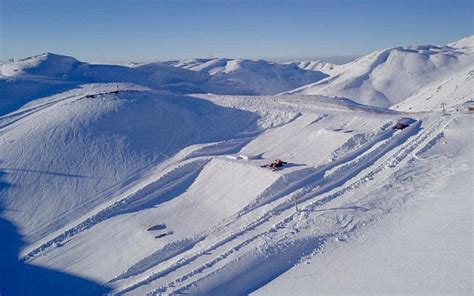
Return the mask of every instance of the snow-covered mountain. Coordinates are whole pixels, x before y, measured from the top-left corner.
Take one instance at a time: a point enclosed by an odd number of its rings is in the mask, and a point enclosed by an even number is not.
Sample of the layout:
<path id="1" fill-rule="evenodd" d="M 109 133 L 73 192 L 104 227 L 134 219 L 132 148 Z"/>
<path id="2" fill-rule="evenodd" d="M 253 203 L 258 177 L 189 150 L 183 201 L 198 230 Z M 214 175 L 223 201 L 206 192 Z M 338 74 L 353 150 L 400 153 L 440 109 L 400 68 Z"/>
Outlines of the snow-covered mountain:
<path id="1" fill-rule="evenodd" d="M 48 53 L 42 54 L 22 59 L 16 62 L 7 63 L 3 65 L 0 74 L 4 76 L 11 77 L 23 75 L 33 75 L 49 77 L 64 77 L 81 65 L 81 62 L 74 58 Z"/>
<path id="2" fill-rule="evenodd" d="M 208 81 L 209 77 L 205 74 L 156 63 L 144 65 L 137 67 L 128 67 L 116 65 L 110 65 L 92 64 L 81 62 L 71 57 L 47 53 L 2 65 L 0 75 L 0 89 L 4 95 L 0 102 L 0 112 L 12 111 L 31 100 L 74 88 L 82 84 L 87 83 L 128 82 L 161 90 L 167 90 L 181 93 L 202 91 L 202 85 Z"/>
<path id="3" fill-rule="evenodd" d="M 303 69 L 306 70 L 320 71 L 327 74 L 333 75 L 337 72 L 338 66 L 338 65 L 333 63 L 320 60 L 317 60 L 313 61 L 308 61 L 290 62 L 286 64 L 294 64 Z"/>
<path id="4" fill-rule="evenodd" d="M 472 211 L 473 117 L 465 108 L 472 105 L 473 65 L 471 37 L 445 46 L 402 47 L 377 52 L 347 64 L 333 67 L 330 76 L 288 94 L 252 95 L 278 92 L 327 75 L 302 64 L 223 59 L 201 59 L 125 66 L 88 64 L 69 57 L 47 54 L 1 65 L 0 94 L 0 295 L 112 293 L 123 295 L 197 294 L 206 295 L 279 294 L 314 294 L 314 283 L 322 293 L 363 293 L 370 289 L 376 293 L 421 293 L 432 292 L 472 294 L 472 222 Z M 438 107 L 446 102 L 445 113 Z M 307 94 L 315 91 L 328 96 Z M 271 163 L 280 165 L 270 170 Z"/>
<path id="5" fill-rule="evenodd" d="M 276 94 L 285 89 L 289 90 L 298 85 L 305 85 L 314 81 L 320 80 L 328 76 L 327 74 L 315 69 L 305 69 L 293 63 L 281 64 L 263 60 L 255 60 L 215 58 L 217 59 L 197 59 L 182 61 L 173 61 L 164 63 L 177 67 L 207 73 L 211 76 L 211 80 L 215 86 L 210 92 L 225 94 Z"/>
<path id="6" fill-rule="evenodd" d="M 25 238 L 29 241 L 34 241 L 56 230 L 67 222 L 79 218 L 108 199 L 117 182 L 128 180 L 152 164 L 158 164 L 184 148 L 197 143 L 220 141 L 228 139 L 237 132 L 246 128 L 256 120 L 256 116 L 250 113 L 231 111 L 225 108 L 220 108 L 205 101 L 170 95 L 157 95 L 141 88 L 122 86 L 128 90 L 116 94 L 114 87 L 102 87 L 98 85 L 90 89 L 79 89 L 64 93 L 68 98 L 51 106 L 42 101 L 27 110 L 35 114 L 20 124 L 7 122 L 2 129 L 2 139 L 9 144 L 1 146 L 2 166 L 12 173 L 11 184 L 28 184 L 33 176 L 35 181 L 28 186 L 13 187 L 3 197 L 3 205 L 17 209 L 21 214 L 15 217 L 14 221 L 21 225 Z M 54 161 L 60 156 L 65 161 Z"/>
<path id="7" fill-rule="evenodd" d="M 466 37 L 456 41 L 448 44 L 448 46 L 455 48 L 462 49 L 466 48 L 468 49 L 474 47 L 474 35 L 472 35 L 467 37 Z"/>
<path id="8" fill-rule="evenodd" d="M 418 92 L 397 104 L 391 107 L 393 109 L 407 111 L 420 111 L 441 110 L 445 107 L 451 107 L 460 105 L 465 102 L 474 99 L 474 67 L 472 64 L 470 67 L 466 67 L 463 71 L 456 71 L 451 75 L 445 78 L 431 82 L 422 87 Z"/>
<path id="9" fill-rule="evenodd" d="M 252 94 L 256 95 L 275 94 L 326 78 L 326 74 L 316 71 L 307 71 L 291 65 L 283 65 L 265 61 L 235 60 L 222 59 L 208 60 L 196 60 L 185 62 L 172 62 L 139 64 L 130 66 L 93 64 L 81 62 L 71 57 L 48 53 L 1 65 L 0 78 L 0 89 L 5 95 L 0 102 L 0 109 L 12 111 L 30 100 L 52 94 L 56 91 L 70 89 L 84 83 L 129 82 L 155 89 L 183 93 L 208 93 L 246 95 Z"/>
<path id="10" fill-rule="evenodd" d="M 433 87 L 432 83 L 442 83 L 456 75 L 464 75 L 469 72 L 474 63 L 474 50 L 472 36 L 445 46 L 426 45 L 422 46 L 398 47 L 375 52 L 357 59 L 350 63 L 339 66 L 336 74 L 320 81 L 294 90 L 287 93 L 312 94 L 346 97 L 361 103 L 383 107 L 389 107 L 397 104 L 415 95 L 422 96 L 419 92 Z"/>
<path id="11" fill-rule="evenodd" d="M 8 77 L 35 76 L 41 78 L 60 78 L 67 80 L 86 82 L 140 82 L 145 85 L 156 86 L 156 87 L 181 82 L 198 83 L 208 78 L 204 75 L 159 63 L 148 64 L 131 67 L 116 65 L 91 64 L 79 61 L 72 57 L 48 53 L 39 55 L 30 57 L 15 62 L 3 64 L 1 74 L 1 76 Z"/>

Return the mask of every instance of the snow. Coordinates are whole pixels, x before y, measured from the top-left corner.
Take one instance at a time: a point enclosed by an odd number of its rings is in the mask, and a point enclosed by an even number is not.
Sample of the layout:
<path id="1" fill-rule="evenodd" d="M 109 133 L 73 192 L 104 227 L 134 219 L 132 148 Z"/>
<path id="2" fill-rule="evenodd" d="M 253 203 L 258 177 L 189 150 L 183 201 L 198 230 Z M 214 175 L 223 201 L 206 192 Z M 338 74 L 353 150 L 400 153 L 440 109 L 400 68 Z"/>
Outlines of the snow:
<path id="1" fill-rule="evenodd" d="M 23 75 L 41 75 L 51 77 L 60 77 L 73 70 L 80 62 L 74 58 L 70 57 L 62 56 L 49 53 L 45 53 L 40 55 L 31 57 L 18 61 L 15 63 L 7 63 L 2 66 L 1 74 L 8 77 Z"/>
<path id="2" fill-rule="evenodd" d="M 201 59 L 179 62 L 164 62 L 166 63 L 181 68 L 189 69 L 194 71 L 208 73 L 211 77 L 211 82 L 215 84 L 210 92 L 224 94 L 262 94 L 260 95 L 274 94 L 293 89 L 306 84 L 323 79 L 329 75 L 314 69 L 306 69 L 293 64 L 282 64 L 261 60 L 256 60 L 216 58 L 217 59 Z"/>
<path id="3" fill-rule="evenodd" d="M 456 48 L 466 48 L 470 47 L 470 48 L 474 47 L 474 37 L 473 35 L 461 39 L 447 45 Z"/>
<path id="4" fill-rule="evenodd" d="M 333 75 L 337 73 L 338 67 L 339 66 L 333 63 L 320 60 L 317 60 L 313 61 L 306 61 L 290 62 L 286 64 L 292 64 L 296 65 L 300 68 L 307 70 L 320 71 L 327 74 Z"/>
<path id="5" fill-rule="evenodd" d="M 134 83 L 157 90 L 164 90 L 182 94 L 197 93 L 212 93 L 242 95 L 247 94 L 258 95 L 275 94 L 293 89 L 325 78 L 327 74 L 317 71 L 304 70 L 296 66 L 280 64 L 261 60 L 257 61 L 221 59 L 209 60 L 196 60 L 197 66 L 191 67 L 189 62 L 160 62 L 131 65 L 130 67 L 119 65 L 93 64 L 78 61 L 74 58 L 50 53 L 40 55 L 0 65 L 0 89 L 3 95 L 0 104 L 0 115 L 13 111 L 32 100 L 44 97 L 75 88 L 85 83 Z"/>
<path id="6" fill-rule="evenodd" d="M 428 180 L 431 188 L 421 191 L 409 207 L 405 207 L 389 215 L 363 231 L 359 231 L 350 236 L 349 240 L 331 242 L 319 253 L 284 274 L 257 291 L 253 295 L 328 294 L 428 294 L 436 293 L 445 294 L 470 295 L 473 291 L 473 238 L 472 193 L 474 188 L 472 184 L 473 168 L 472 141 L 466 140 L 465 136 L 472 137 L 472 118 L 464 118 L 461 122 L 455 123 L 446 130 L 441 141 L 422 157 L 434 157 L 448 153 L 451 160 L 455 158 L 455 166 L 462 167 L 450 175 L 436 180 Z M 460 142 L 468 145 L 461 148 Z"/>
<path id="7" fill-rule="evenodd" d="M 405 111 L 428 111 L 432 110 L 441 111 L 444 103 L 445 108 L 451 108 L 456 109 L 465 102 L 473 99 L 474 87 L 474 67 L 470 67 L 463 71 L 458 72 L 446 79 L 427 84 L 426 86 L 422 87 L 418 93 L 393 106 L 393 109 Z"/>
<path id="8" fill-rule="evenodd" d="M 272 62 L 230 59 L 201 59 L 140 64 L 128 66 L 87 64 L 70 57 L 46 54 L 3 65 L 0 80 L 0 228 L 6 239 L 0 245 L 0 293 L 18 294 L 44 293 L 62 295 L 69 286 L 79 293 L 103 293 L 134 295 L 181 294 L 349 294 L 394 294 L 472 293 L 472 229 L 473 117 L 465 108 L 472 99 L 472 37 L 444 46 L 427 45 L 395 48 L 379 51 L 342 66 L 317 61 L 281 64 Z M 261 167 L 278 159 L 288 162 L 276 170 Z M 409 125 L 401 130 L 393 128 L 397 122 Z M 26 286 L 25 278 L 35 278 Z"/>
<path id="9" fill-rule="evenodd" d="M 170 95 L 163 95 L 140 91 L 123 91 L 117 94 L 87 95 L 67 95 L 53 105 L 47 100 L 24 119 L 12 123 L 2 129 L 2 145 L 0 149 L 2 157 L 2 169 L 6 174 L 7 182 L 18 185 L 9 190 L 3 197 L 4 206 L 21 212 L 11 219 L 22 226 L 22 231 L 28 241 L 33 241 L 74 219 L 83 215 L 102 202 L 125 181 L 138 174 L 152 164 L 157 164 L 189 145 L 228 139 L 235 133 L 250 125 L 257 119 L 253 114 L 240 111 L 217 107 L 204 101 Z M 221 125 L 220 129 L 211 128 L 217 123 Z M 115 91 L 113 85 L 108 91 Z M 31 220 L 32 214 L 37 219 Z M 36 207 L 30 208 L 33 203 Z"/>
<path id="10" fill-rule="evenodd" d="M 472 66 L 474 57 L 472 47 L 464 47 L 472 38 L 472 36 L 462 41 L 463 47 L 439 46 L 431 45 L 420 46 L 398 47 L 375 52 L 357 59 L 347 64 L 338 66 L 336 74 L 322 80 L 289 92 L 294 93 L 346 97 L 360 103 L 383 107 L 390 107 L 405 100 L 410 103 L 409 97 L 416 95 L 424 87 L 435 81 L 449 80 L 453 75 L 464 75 Z"/>

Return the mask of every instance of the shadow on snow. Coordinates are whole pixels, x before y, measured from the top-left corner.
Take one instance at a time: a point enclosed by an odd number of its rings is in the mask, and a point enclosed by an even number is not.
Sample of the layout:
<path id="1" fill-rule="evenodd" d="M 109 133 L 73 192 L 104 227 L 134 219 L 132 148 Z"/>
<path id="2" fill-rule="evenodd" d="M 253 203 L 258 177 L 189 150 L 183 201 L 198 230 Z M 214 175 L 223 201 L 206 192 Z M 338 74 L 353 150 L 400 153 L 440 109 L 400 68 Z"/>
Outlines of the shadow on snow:
<path id="1" fill-rule="evenodd" d="M 23 245 L 23 241 L 15 225 L 4 218 L 4 213 L 9 209 L 0 208 L 0 295 L 4 296 L 35 295 L 101 295 L 110 291 L 110 289 L 95 282 L 72 275 L 37 266 L 30 265 L 19 260 L 19 254 L 20 250 Z M 0 180 L 0 192 L 4 191 L 10 185 Z M 0 178 L 6 173 L 0 172 Z"/>

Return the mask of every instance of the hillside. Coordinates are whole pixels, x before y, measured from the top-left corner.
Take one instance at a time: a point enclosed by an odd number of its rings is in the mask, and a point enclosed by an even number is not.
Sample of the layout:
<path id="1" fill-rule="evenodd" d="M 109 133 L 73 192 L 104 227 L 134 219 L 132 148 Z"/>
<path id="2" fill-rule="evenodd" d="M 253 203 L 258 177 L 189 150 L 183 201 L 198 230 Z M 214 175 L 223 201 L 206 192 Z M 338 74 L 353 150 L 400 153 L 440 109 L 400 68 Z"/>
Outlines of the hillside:
<path id="1" fill-rule="evenodd" d="M 300 68 L 305 70 L 320 71 L 327 74 L 331 75 L 331 76 L 335 74 L 338 70 L 338 65 L 333 63 L 320 60 L 317 60 L 313 61 L 307 61 L 291 62 L 286 64 L 292 64 L 296 65 Z"/>
<path id="2" fill-rule="evenodd" d="M 13 111 L 31 100 L 74 88 L 85 83 L 108 83 L 113 82 L 132 83 L 148 87 L 157 90 L 164 90 L 182 94 L 193 93 L 209 93 L 243 95 L 258 95 L 275 94 L 317 81 L 328 76 L 324 73 L 304 70 L 292 65 L 283 65 L 265 61 L 235 60 L 222 59 L 208 60 L 197 60 L 179 63 L 170 62 L 158 63 L 133 64 L 129 67 L 120 65 L 92 64 L 81 62 L 74 58 L 50 53 L 46 53 L 13 62 L 9 62 L 1 65 L 0 78 L 0 91 L 5 94 L 0 101 L 0 114 Z"/>
<path id="3" fill-rule="evenodd" d="M 201 59 L 124 66 L 87 64 L 70 57 L 45 54 L 2 65 L 0 84 L 0 218 L 0 295 L 68 294 L 159 295 L 179 294 L 210 295 L 349 293 L 440 293 L 472 294 L 472 236 L 472 215 L 473 117 L 465 107 L 472 103 L 473 51 L 469 38 L 444 46 L 401 47 L 379 51 L 347 64 L 335 66 L 331 75 L 308 69 L 322 64 L 280 64 L 261 60 Z M 286 93 L 291 86 L 323 79 Z"/>
<path id="4" fill-rule="evenodd" d="M 0 74 L 0 90 L 4 95 L 0 101 L 0 114 L 13 111 L 32 100 L 75 88 L 82 84 L 89 83 L 128 82 L 161 90 L 169 90 L 180 93 L 196 91 L 201 91 L 201 87 L 208 79 L 207 75 L 188 70 L 160 64 L 151 64 L 138 67 L 128 67 L 116 65 L 110 65 L 92 64 L 81 62 L 71 57 L 47 53 L 3 65 Z"/>
<path id="5" fill-rule="evenodd" d="M 257 119 L 253 114 L 220 108 L 206 102 L 178 96 L 156 94 L 134 87 L 115 94 L 115 86 L 104 86 L 82 88 L 62 94 L 61 99 L 45 100 L 33 106 L 20 115 L 21 120 L 8 120 L 17 116 L 14 112 L 2 121 L 2 139 L 6 144 L 0 148 L 3 171 L 10 176 L 9 183 L 19 185 L 9 189 L 2 199 L 5 207 L 17 209 L 21 214 L 14 216 L 13 221 L 22 226 L 22 231 L 28 242 L 33 242 L 68 222 L 82 216 L 107 200 L 121 182 L 128 182 L 149 166 L 159 164 L 182 149 L 193 144 L 226 140 L 239 131 L 252 124 Z M 211 128 L 217 124 L 221 125 L 221 129 Z"/>
<path id="6" fill-rule="evenodd" d="M 434 87 L 428 85 L 436 81 L 448 80 L 453 76 L 468 72 L 474 61 L 474 49 L 471 37 L 450 45 L 442 46 L 429 45 L 392 48 L 375 52 L 357 59 L 350 63 L 338 67 L 338 73 L 315 83 L 299 88 L 287 93 L 320 95 L 346 97 L 361 103 L 382 107 L 390 107 L 402 102 L 412 96 L 419 95 L 420 90 L 425 92 L 425 88 Z"/>
<path id="7" fill-rule="evenodd" d="M 165 63 L 177 67 L 207 73 L 211 76 L 211 82 L 213 86 L 208 92 L 222 94 L 259 94 L 263 95 L 276 94 L 283 91 L 292 89 L 327 77 L 328 75 L 315 69 L 306 69 L 291 63 L 287 64 L 283 64 L 262 60 L 228 59 L 220 58 L 214 59 L 198 59 L 183 61 L 174 61 Z"/>

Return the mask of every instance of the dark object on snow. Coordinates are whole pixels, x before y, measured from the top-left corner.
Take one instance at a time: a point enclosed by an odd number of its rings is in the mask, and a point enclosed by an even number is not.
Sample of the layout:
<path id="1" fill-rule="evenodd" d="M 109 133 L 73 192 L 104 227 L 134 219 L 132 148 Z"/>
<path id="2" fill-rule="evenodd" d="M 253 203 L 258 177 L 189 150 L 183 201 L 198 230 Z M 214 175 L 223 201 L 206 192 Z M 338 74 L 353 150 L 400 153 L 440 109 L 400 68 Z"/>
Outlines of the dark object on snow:
<path id="1" fill-rule="evenodd" d="M 168 232 L 160 234 L 154 237 L 157 238 L 161 238 L 166 236 L 169 235 L 173 234 L 173 231 L 168 231 Z"/>
<path id="2" fill-rule="evenodd" d="M 402 123 L 398 122 L 400 123 L 397 123 L 394 127 L 393 125 L 393 129 L 402 130 L 408 127 L 410 125 Z"/>
<path id="3" fill-rule="evenodd" d="M 279 159 L 278 159 L 276 160 L 270 164 L 264 165 L 260 167 L 265 168 L 270 168 L 272 170 L 276 170 L 276 169 L 281 167 L 286 164 L 288 163 Z"/>
<path id="4" fill-rule="evenodd" d="M 166 227 L 166 224 L 159 224 L 154 226 L 153 226 L 147 229 L 147 231 L 153 231 L 166 229 L 167 225 Z"/>

